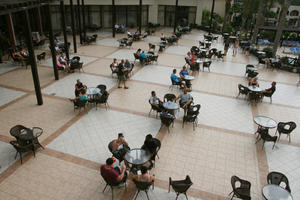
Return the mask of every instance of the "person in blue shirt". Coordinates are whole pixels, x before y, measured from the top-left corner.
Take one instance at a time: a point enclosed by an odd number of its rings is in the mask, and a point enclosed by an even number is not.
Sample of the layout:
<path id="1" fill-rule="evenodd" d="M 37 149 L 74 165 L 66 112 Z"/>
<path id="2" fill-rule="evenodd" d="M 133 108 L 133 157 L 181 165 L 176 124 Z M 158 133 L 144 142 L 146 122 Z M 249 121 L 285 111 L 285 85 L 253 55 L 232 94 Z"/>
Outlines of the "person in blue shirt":
<path id="1" fill-rule="evenodd" d="M 182 78 L 178 77 L 176 74 L 177 70 L 175 69 L 173 69 L 173 73 L 171 74 L 172 84 L 179 85 L 180 85 L 181 88 L 185 88 L 186 86 L 185 87 L 185 83 L 182 82 Z"/>
<path id="2" fill-rule="evenodd" d="M 182 79 L 184 79 L 184 76 L 188 75 L 188 70 L 187 72 L 186 66 L 183 66 L 183 67 L 179 74 Z"/>
<path id="3" fill-rule="evenodd" d="M 145 62 L 147 65 L 148 61 L 148 56 L 143 50 L 140 54 L 140 58 L 142 58 L 143 62 Z"/>
<path id="4" fill-rule="evenodd" d="M 84 100 L 88 100 L 87 93 L 86 94 L 86 89 L 85 88 L 81 90 L 80 95 L 73 99 L 68 99 L 71 101 L 76 103 L 76 102 Z"/>

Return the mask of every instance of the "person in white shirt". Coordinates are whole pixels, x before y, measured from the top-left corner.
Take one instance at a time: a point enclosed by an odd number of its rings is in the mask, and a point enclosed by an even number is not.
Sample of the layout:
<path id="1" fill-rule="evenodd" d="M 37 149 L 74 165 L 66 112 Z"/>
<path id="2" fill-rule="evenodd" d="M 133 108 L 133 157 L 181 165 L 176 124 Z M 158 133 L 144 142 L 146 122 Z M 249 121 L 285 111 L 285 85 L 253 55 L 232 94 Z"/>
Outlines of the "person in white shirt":
<path id="1" fill-rule="evenodd" d="M 193 97 L 189 94 L 187 93 L 188 89 L 186 87 L 184 90 L 184 93 L 179 95 L 176 99 L 176 102 L 179 98 L 179 101 L 180 107 L 184 109 L 184 115 L 186 115 L 187 110 L 190 105 L 193 101 Z"/>
<path id="2" fill-rule="evenodd" d="M 131 38 L 133 38 L 133 36 L 129 29 L 127 31 L 127 36 Z"/>
<path id="3" fill-rule="evenodd" d="M 162 102 L 156 95 L 155 91 L 152 91 L 151 94 L 151 96 L 149 100 L 151 105 L 155 107 L 156 107 L 156 108 L 158 112 L 162 112 L 163 108 L 164 108 L 162 104 Z"/>
<path id="4" fill-rule="evenodd" d="M 118 67 L 119 64 L 118 63 L 116 58 L 113 59 L 112 67 L 113 71 L 116 71 Z"/>
<path id="5" fill-rule="evenodd" d="M 70 72 L 70 69 L 68 64 L 67 59 L 63 52 L 62 51 L 59 57 L 58 62 L 61 66 L 62 67 L 66 70 L 64 71 Z"/>
<path id="6" fill-rule="evenodd" d="M 191 61 L 192 57 L 191 52 L 188 52 L 186 56 L 185 57 L 185 58 L 189 65 L 190 63 L 191 65 Z"/>

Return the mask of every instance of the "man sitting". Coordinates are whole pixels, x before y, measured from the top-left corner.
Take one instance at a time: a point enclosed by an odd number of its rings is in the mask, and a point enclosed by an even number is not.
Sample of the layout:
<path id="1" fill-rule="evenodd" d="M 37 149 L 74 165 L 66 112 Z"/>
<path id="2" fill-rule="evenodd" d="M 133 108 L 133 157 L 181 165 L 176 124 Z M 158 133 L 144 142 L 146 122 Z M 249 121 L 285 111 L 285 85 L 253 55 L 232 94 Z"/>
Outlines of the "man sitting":
<path id="1" fill-rule="evenodd" d="M 191 57 L 191 52 L 188 52 L 186 56 L 185 57 L 186 62 L 190 65 L 191 63 L 192 55 Z"/>
<path id="2" fill-rule="evenodd" d="M 193 101 L 193 97 L 189 94 L 187 93 L 188 89 L 186 87 L 184 90 L 184 93 L 179 95 L 176 99 L 176 102 L 179 98 L 179 101 L 180 107 L 184 109 L 184 115 L 186 115 L 186 112 L 188 108 Z"/>
<path id="3" fill-rule="evenodd" d="M 121 133 L 119 133 L 118 136 L 118 138 L 114 140 L 113 141 L 112 145 L 112 149 L 114 153 L 119 155 L 120 158 L 123 158 L 129 149 L 130 149 L 128 144 L 124 138 L 124 135 Z"/>
<path id="4" fill-rule="evenodd" d="M 113 158 L 108 158 L 105 165 L 101 165 L 100 170 L 101 174 L 104 179 L 109 181 L 122 183 L 126 182 L 127 177 L 126 168 L 125 166 L 119 167 L 121 166 L 113 167 L 113 165 L 115 161 Z"/>
<path id="5" fill-rule="evenodd" d="M 269 96 L 273 94 L 276 90 L 276 82 L 273 81 L 271 84 L 271 87 L 263 91 L 263 95 L 265 96 Z"/>
<path id="6" fill-rule="evenodd" d="M 149 60 L 148 61 L 148 56 L 143 50 L 140 54 L 140 57 L 143 64 L 145 62 L 147 65 Z"/>
<path id="7" fill-rule="evenodd" d="M 154 182 L 154 178 L 155 178 L 152 174 L 151 176 L 147 168 L 148 167 L 142 166 L 141 168 L 141 174 L 135 175 L 133 176 L 133 180 L 140 182 Z"/>
<path id="8" fill-rule="evenodd" d="M 87 86 L 83 84 L 80 80 L 81 79 L 77 79 L 77 81 L 75 85 L 75 96 L 78 97 L 81 92 L 85 89 L 87 88 Z"/>
<path id="9" fill-rule="evenodd" d="M 156 96 L 156 95 L 155 91 L 152 91 L 151 94 L 151 96 L 149 100 L 150 100 L 150 104 L 156 108 L 157 112 L 161 112 L 163 109 L 164 108 L 162 104 L 164 103 Z"/>
<path id="10" fill-rule="evenodd" d="M 184 88 L 185 88 L 185 83 L 183 83 L 181 78 L 176 75 L 177 70 L 175 69 L 173 69 L 173 73 L 171 74 L 172 84 L 176 85 L 180 85 L 181 89 Z"/>
<path id="11" fill-rule="evenodd" d="M 126 69 L 127 67 L 126 76 L 127 78 L 128 76 L 128 74 L 133 70 L 133 66 L 134 66 L 132 63 L 131 64 L 127 58 L 125 61 L 124 67 L 125 66 Z"/>

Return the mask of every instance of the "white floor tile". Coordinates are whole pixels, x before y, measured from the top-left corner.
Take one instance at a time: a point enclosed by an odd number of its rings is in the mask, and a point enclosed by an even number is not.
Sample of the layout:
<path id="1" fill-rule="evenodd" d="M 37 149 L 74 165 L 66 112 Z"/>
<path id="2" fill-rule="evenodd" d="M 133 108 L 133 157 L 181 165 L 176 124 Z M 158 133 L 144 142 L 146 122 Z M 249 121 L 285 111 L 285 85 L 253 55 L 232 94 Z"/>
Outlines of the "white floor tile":
<path id="1" fill-rule="evenodd" d="M 165 53 L 171 54 L 182 55 L 186 55 L 189 50 L 190 52 L 190 47 L 181 46 L 173 45 L 174 46 L 169 46 L 165 51 Z"/>
<path id="2" fill-rule="evenodd" d="M 16 150 L 15 150 L 11 144 L 3 143 L 5 142 L 0 141 L 0 174 L 4 171 L 10 166 L 14 163 L 19 160 L 19 154 L 16 160 L 15 159 Z"/>
<path id="3" fill-rule="evenodd" d="M 8 89 L 4 88 L 1 88 L 0 86 L 0 92 L 1 96 L 0 101 L 0 106 L 1 106 L 10 102 L 24 95 L 25 93 L 18 91 Z"/>
<path id="4" fill-rule="evenodd" d="M 0 74 L 2 74 L 9 71 L 13 70 L 20 67 L 21 66 L 17 66 L 17 65 L 10 62 L 2 62 L 4 63 L 0 63 Z"/>
<path id="5" fill-rule="evenodd" d="M 109 58 L 113 58 L 111 59 L 115 58 L 119 60 L 124 59 L 124 60 L 127 59 L 130 61 L 134 61 L 135 58 L 134 57 L 133 53 L 136 53 L 136 50 L 125 49 L 121 49 L 112 54 L 106 57 Z"/>

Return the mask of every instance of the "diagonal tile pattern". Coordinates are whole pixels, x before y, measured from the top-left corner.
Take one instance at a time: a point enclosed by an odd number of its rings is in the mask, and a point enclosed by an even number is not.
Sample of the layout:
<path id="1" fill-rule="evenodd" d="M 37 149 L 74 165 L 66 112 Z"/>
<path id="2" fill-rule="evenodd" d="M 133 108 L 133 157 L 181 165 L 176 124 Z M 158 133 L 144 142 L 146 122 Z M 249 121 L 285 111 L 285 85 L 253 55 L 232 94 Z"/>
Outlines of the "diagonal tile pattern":
<path id="1" fill-rule="evenodd" d="M 0 106 L 4 105 L 24 95 L 25 93 L 17 91 L 4 88 L 2 88 L 0 87 L 1 98 L 0 101 Z"/>

